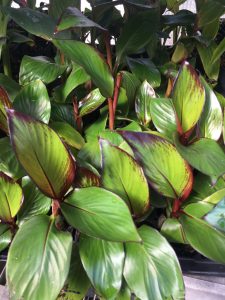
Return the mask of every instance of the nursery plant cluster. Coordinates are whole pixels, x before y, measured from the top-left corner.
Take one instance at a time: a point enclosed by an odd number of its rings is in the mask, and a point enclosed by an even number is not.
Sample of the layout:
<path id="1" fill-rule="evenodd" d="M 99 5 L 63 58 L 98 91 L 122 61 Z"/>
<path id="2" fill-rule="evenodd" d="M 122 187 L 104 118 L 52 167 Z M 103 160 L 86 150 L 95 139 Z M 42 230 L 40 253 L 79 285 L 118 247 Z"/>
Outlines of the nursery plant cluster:
<path id="1" fill-rule="evenodd" d="M 34 0 L 18 0 L 19 8 L 11 8 L 12 1 L 0 0 L 0 50 L 1 54 L 0 101 L 0 251 L 7 255 L 6 272 L 6 284 L 12 300 L 68 300 L 83 299 L 91 289 L 99 298 L 123 300 L 133 299 L 154 300 L 185 299 L 185 290 L 179 261 L 172 247 L 174 243 L 184 245 L 217 262 L 225 263 L 225 121 L 224 117 L 225 99 L 225 90 L 221 76 L 224 65 L 225 39 L 220 36 L 222 25 L 220 17 L 225 13 L 225 0 L 196 0 L 196 13 L 180 9 L 180 5 L 186 1 L 172 0 L 125 0 L 121 1 L 99 0 L 89 0 L 91 8 L 80 12 L 80 0 L 50 0 L 50 4 L 36 8 Z M 118 10 L 118 5 L 123 5 L 124 15 Z"/>

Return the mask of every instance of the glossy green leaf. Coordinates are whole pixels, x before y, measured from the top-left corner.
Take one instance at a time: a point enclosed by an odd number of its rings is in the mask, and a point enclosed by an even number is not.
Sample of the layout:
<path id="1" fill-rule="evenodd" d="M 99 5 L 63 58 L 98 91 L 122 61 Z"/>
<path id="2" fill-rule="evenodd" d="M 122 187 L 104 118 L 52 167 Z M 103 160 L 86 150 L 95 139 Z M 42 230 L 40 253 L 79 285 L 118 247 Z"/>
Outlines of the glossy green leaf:
<path id="1" fill-rule="evenodd" d="M 122 61 L 125 55 L 136 52 L 148 44 L 152 37 L 152 35 L 158 29 L 159 23 L 159 12 L 156 8 L 151 10 L 143 11 L 129 18 L 125 25 L 119 38 L 117 44 L 117 59 L 119 62 Z"/>
<path id="2" fill-rule="evenodd" d="M 75 187 L 82 188 L 94 186 L 100 186 L 100 176 L 96 169 L 90 165 L 89 164 L 85 164 L 85 166 L 81 166 L 77 167 L 76 175 L 75 179 L 74 184 Z"/>
<path id="3" fill-rule="evenodd" d="M 172 100 L 168 98 L 156 98 L 152 100 L 150 104 L 150 110 L 152 121 L 154 125 L 158 131 L 166 136 L 171 140 L 173 140 L 173 135 L 177 130 L 177 118 L 175 109 Z"/>
<path id="4" fill-rule="evenodd" d="M 78 41 L 72 40 L 54 40 L 54 43 L 59 49 L 61 51 L 73 61 L 84 68 L 84 69 L 91 77 L 96 86 L 100 89 L 101 94 L 106 97 L 111 97 L 113 93 L 114 85 L 114 81 L 112 75 L 108 66 L 106 62 L 104 61 L 96 50 L 90 46 L 84 43 Z"/>
<path id="5" fill-rule="evenodd" d="M 78 8 L 80 7 L 80 0 L 62 0 L 64 1 L 58 0 L 51 0 L 48 10 L 49 15 L 53 17 L 58 20 L 64 11 L 68 6 L 74 6 Z"/>
<path id="6" fill-rule="evenodd" d="M 130 209 L 133 216 L 140 216 L 144 214 L 148 211 L 149 207 L 149 193 L 148 184 L 142 169 L 134 159 L 128 154 L 122 150 L 108 142 L 107 140 L 101 139 L 100 142 L 102 158 L 102 183 L 103 187 L 113 192 L 121 197 L 127 204 Z"/>
<path id="7" fill-rule="evenodd" d="M 0 224 L 0 252 L 7 248 L 11 241 L 13 236 L 11 231 L 9 225 L 5 224 Z"/>
<path id="8" fill-rule="evenodd" d="M 89 141 L 85 144 L 79 152 L 78 154 L 78 158 L 92 165 L 97 169 L 100 170 L 101 168 L 101 164 L 100 149 L 97 137 L 96 138 Z"/>
<path id="9" fill-rule="evenodd" d="M 104 189 L 95 187 L 88 187 L 90 188 L 77 189 L 68 197 L 65 200 L 61 205 L 62 212 L 68 223 L 83 233 L 93 237 L 95 237 L 111 241 L 136 241 L 136 242 L 140 241 L 140 237 L 138 235 L 127 206 L 120 197 Z M 104 226 L 104 230 L 102 230 L 102 226 Z"/>
<path id="10" fill-rule="evenodd" d="M 211 63 L 213 64 L 217 62 L 219 59 L 220 61 L 221 56 L 224 54 L 225 50 L 225 37 L 219 44 L 214 51 L 213 55 L 211 59 Z"/>
<path id="11" fill-rule="evenodd" d="M 18 93 L 20 89 L 20 87 L 18 83 L 9 77 L 3 74 L 0 74 L 0 86 L 4 87 L 5 90 L 9 96 L 9 97 L 12 102 Z"/>
<path id="12" fill-rule="evenodd" d="M 203 255 L 211 259 L 221 263 L 225 263 L 224 250 L 225 252 L 225 235 L 216 229 L 214 228 L 204 221 L 193 216 L 186 214 L 182 214 L 179 219 L 182 225 L 187 239 L 189 243 L 192 247 Z"/>
<path id="13" fill-rule="evenodd" d="M 92 112 L 102 105 L 105 100 L 105 97 L 102 96 L 99 90 L 100 89 L 96 89 L 92 91 L 89 94 L 79 102 L 79 116 L 82 117 Z"/>
<path id="14" fill-rule="evenodd" d="M 180 153 L 184 159 L 185 159 L 189 162 L 191 166 L 203 173 L 209 176 L 215 177 L 216 179 L 225 173 L 225 153 L 215 141 L 210 139 L 203 138 L 193 143 L 188 146 L 183 146 L 179 141 L 177 135 L 174 140 L 177 149 Z"/>
<path id="15" fill-rule="evenodd" d="M 149 83 L 145 80 L 140 87 L 137 93 L 136 97 L 135 106 L 135 110 L 138 118 L 141 123 L 146 126 L 147 125 L 148 125 L 151 120 L 150 105 L 152 99 L 155 98 L 155 92 L 154 90 Z"/>
<path id="16" fill-rule="evenodd" d="M 11 108 L 12 106 L 11 102 L 7 93 L 5 89 L 0 86 L 0 129 L 2 130 L 8 134 L 8 126 L 7 121 L 6 108 Z"/>
<path id="17" fill-rule="evenodd" d="M 217 81 L 218 79 L 220 67 L 220 60 L 215 61 L 212 65 L 212 63 L 211 60 L 215 51 L 216 51 L 217 47 L 216 43 L 213 40 L 208 47 L 199 43 L 198 45 L 197 43 L 197 49 L 203 65 L 205 72 L 210 79 L 213 80 Z"/>
<path id="18" fill-rule="evenodd" d="M 177 219 L 173 218 L 167 218 L 164 222 L 161 228 L 161 233 L 169 242 L 176 243 L 180 243 L 184 244 L 187 243 L 183 230 L 183 229 L 180 223 Z"/>
<path id="19" fill-rule="evenodd" d="M 129 72 L 125 71 L 123 71 L 122 74 L 122 78 L 121 87 L 123 87 L 126 91 L 127 99 L 128 97 L 129 108 L 134 106 L 135 98 L 137 90 L 141 84 L 140 80 L 133 74 Z"/>
<path id="20" fill-rule="evenodd" d="M 20 210 L 18 214 L 17 219 L 18 220 L 20 225 L 34 216 L 39 215 L 43 215 L 48 213 L 51 207 L 52 200 L 44 195 L 39 190 L 30 179 L 26 178 L 27 179 L 23 179 L 23 186 L 24 200 Z"/>
<path id="21" fill-rule="evenodd" d="M 191 65 L 190 66 L 186 61 L 182 66 L 179 73 L 174 86 L 172 94 L 173 103 L 179 120 L 184 133 L 190 130 L 195 126 L 199 119 L 203 109 L 205 100 L 205 93 L 203 85 L 202 85 L 198 76 L 196 72 Z"/>
<path id="22" fill-rule="evenodd" d="M 30 82 L 38 79 L 42 80 L 46 84 L 50 83 L 56 79 L 65 71 L 66 67 L 66 66 L 56 64 L 52 60 L 47 57 L 43 56 L 30 57 L 30 56 L 25 55 L 21 61 L 19 77 L 20 83 L 22 85 L 24 85 Z"/>
<path id="23" fill-rule="evenodd" d="M 74 89 L 80 85 L 85 83 L 86 82 L 90 79 L 90 77 L 85 71 L 83 68 L 78 66 L 74 65 L 72 71 L 64 84 L 62 84 L 54 90 L 54 99 L 58 102 L 65 102 L 68 96 Z"/>
<path id="24" fill-rule="evenodd" d="M 214 204 L 218 204 L 218 202 L 220 202 L 225 196 L 225 188 L 224 188 L 222 189 L 221 189 L 212 194 L 204 199 L 203 202 Z"/>
<path id="25" fill-rule="evenodd" d="M 199 219 L 203 218 L 204 214 L 205 215 L 213 209 L 214 205 L 210 203 L 202 202 L 204 201 L 200 201 L 196 203 L 194 203 L 188 204 L 188 205 L 184 207 L 183 211 L 192 217 L 195 217 Z"/>
<path id="26" fill-rule="evenodd" d="M 76 122 L 74 117 L 74 113 L 72 105 L 68 104 L 60 104 L 52 103 L 51 106 L 51 120 L 57 122 L 65 122 L 69 124 L 74 128 L 76 128 L 77 127 Z"/>
<path id="27" fill-rule="evenodd" d="M 120 290 L 116 298 L 116 300 L 130 300 L 131 298 L 131 292 L 127 284 L 123 278 L 123 280 L 122 285 Z"/>
<path id="28" fill-rule="evenodd" d="M 6 174 L 10 177 L 14 178 L 16 180 L 24 176 L 26 174 L 25 173 L 18 161 L 16 157 L 10 142 L 10 139 L 7 137 L 0 139 L 0 171 L 4 172 Z"/>
<path id="29" fill-rule="evenodd" d="M 36 216 L 23 224 L 18 231 L 14 239 L 9 251 L 6 269 L 7 281 L 10 293 L 10 299 L 14 300 L 18 299 L 31 300 L 38 300 L 42 299 L 55 300 L 62 288 L 68 274 L 69 269 L 72 245 L 72 238 L 71 233 L 59 231 L 55 226 L 54 221 L 55 220 L 47 216 L 43 216 Z"/>
<path id="30" fill-rule="evenodd" d="M 147 226 L 142 226 L 138 231 L 143 241 L 143 244 L 126 243 L 126 256 L 124 270 L 124 276 L 129 286 L 138 298 L 145 300 L 154 299 L 161 300 L 169 298 L 178 299 L 184 299 L 184 285 L 181 271 L 178 260 L 174 251 L 165 238 L 154 229 Z"/>
<path id="31" fill-rule="evenodd" d="M 216 1 L 208 0 L 210 1 L 206 1 L 202 6 L 198 14 L 198 19 L 197 17 L 199 27 L 202 27 L 212 22 L 216 19 L 220 18 L 225 12 L 225 6 Z"/>
<path id="32" fill-rule="evenodd" d="M 194 13 L 189 10 L 182 9 L 175 14 L 169 15 L 171 14 L 166 14 L 162 16 L 163 22 L 166 25 L 176 25 L 182 26 L 194 24 L 196 16 Z"/>
<path id="33" fill-rule="evenodd" d="M 223 192 L 223 198 L 221 198 L 219 202 L 208 214 L 204 216 L 204 220 L 212 226 L 223 232 L 225 232 L 225 189 Z"/>
<path id="34" fill-rule="evenodd" d="M 95 239 L 90 237 L 83 236 L 80 240 L 80 244 L 79 245 L 81 260 L 86 271 L 97 293 L 102 296 L 106 299 L 114 299 L 118 293 L 120 289 L 122 282 L 122 278 L 125 255 L 124 250 L 123 244 L 121 243 L 110 242 L 99 239 Z"/>
<path id="35" fill-rule="evenodd" d="M 95 27 L 101 30 L 105 30 L 103 27 L 89 19 L 83 14 L 82 14 L 80 10 L 75 7 L 67 7 L 66 9 L 61 16 L 58 24 L 57 25 L 57 30 L 59 31 L 67 29 L 72 27 L 89 27 L 87 28 Z"/>
<path id="36" fill-rule="evenodd" d="M 123 116 L 127 116 L 127 115 L 129 111 L 129 101 L 128 99 L 126 90 L 122 87 L 120 87 L 119 91 L 118 102 L 116 108 L 116 112 L 117 116 L 119 114 Z"/>
<path id="37" fill-rule="evenodd" d="M 97 137 L 98 137 L 101 132 L 105 130 L 108 117 L 108 108 L 107 106 L 103 108 L 103 112 L 102 110 L 100 110 L 100 114 L 101 114 L 97 120 L 88 127 L 85 130 L 85 136 L 87 141 L 91 141 Z M 105 109 L 106 107 L 106 111 Z"/>
<path id="38" fill-rule="evenodd" d="M 67 123 L 63 122 L 52 122 L 50 125 L 53 130 L 61 137 L 64 142 L 70 146 L 75 148 L 76 149 L 80 149 L 84 146 L 85 142 L 83 138 L 80 133 Z"/>
<path id="39" fill-rule="evenodd" d="M 17 111 L 22 112 L 36 119 L 45 122 L 43 123 L 48 123 L 50 118 L 51 108 L 50 100 L 48 94 L 46 87 L 41 80 L 36 80 L 24 86 L 20 91 L 16 97 L 13 103 L 13 106 Z"/>
<path id="40" fill-rule="evenodd" d="M 79 300 L 83 299 L 86 295 L 91 284 L 82 264 L 80 257 L 78 245 L 74 243 L 72 250 L 71 260 L 69 273 L 61 297 L 59 297 L 59 300 Z"/>
<path id="41" fill-rule="evenodd" d="M 62 142 L 56 133 L 46 125 L 28 116 L 12 110 L 8 110 L 8 115 L 11 141 L 18 160 L 29 175 L 42 192 L 53 199 L 60 199 L 67 192 L 73 181 L 75 174 L 75 163 Z"/>
<path id="42" fill-rule="evenodd" d="M 161 82 L 161 76 L 159 71 L 153 62 L 152 62 L 148 59 L 143 59 L 141 58 L 139 59 L 127 58 L 128 64 L 132 72 L 139 80 L 143 81 L 147 80 L 152 87 L 155 88 L 155 87 L 159 87 Z"/>
<path id="43" fill-rule="evenodd" d="M 200 136 L 217 140 L 220 138 L 222 131 L 222 126 L 223 116 L 221 107 L 219 102 L 215 94 L 206 81 L 203 78 L 201 79 L 205 89 L 205 103 L 203 111 L 201 117 L 199 121 L 199 126 Z"/>
<path id="44" fill-rule="evenodd" d="M 23 193 L 21 188 L 19 184 L 13 181 L 13 179 L 9 177 L 5 174 L 2 172 L 0 172 L 0 204 L 1 202 L 0 211 L 0 220 L 6 222 L 11 222 L 14 217 L 15 217 L 19 210 L 23 200 Z"/>
<path id="45" fill-rule="evenodd" d="M 147 133 L 123 131 L 121 134 L 133 149 L 135 157 L 143 168 L 146 177 L 153 188 L 161 194 L 167 197 L 176 198 L 186 198 L 189 194 L 191 190 L 193 178 L 192 177 L 192 173 L 189 166 L 183 159 L 172 144 L 165 139 L 155 135 Z"/>

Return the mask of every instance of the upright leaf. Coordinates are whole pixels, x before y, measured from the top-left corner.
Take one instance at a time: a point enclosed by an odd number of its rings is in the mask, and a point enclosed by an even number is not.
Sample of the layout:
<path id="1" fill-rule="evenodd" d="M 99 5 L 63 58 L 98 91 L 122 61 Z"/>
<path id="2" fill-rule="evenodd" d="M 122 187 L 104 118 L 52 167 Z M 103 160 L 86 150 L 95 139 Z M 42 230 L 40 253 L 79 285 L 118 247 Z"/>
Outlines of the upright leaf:
<path id="1" fill-rule="evenodd" d="M 155 229 L 147 226 L 141 226 L 138 231 L 143 241 L 143 244 L 126 243 L 126 256 L 124 270 L 124 276 L 129 286 L 138 298 L 145 300 L 152 299 L 162 300 L 171 298 L 174 299 L 184 299 L 184 285 L 181 271 L 178 260 L 174 251 L 165 238 L 158 233 Z"/>
<path id="2" fill-rule="evenodd" d="M 84 68 L 84 69 L 91 77 L 96 86 L 99 88 L 103 96 L 107 97 L 111 97 L 113 93 L 114 85 L 114 81 L 111 73 L 108 66 L 105 61 L 101 58 L 99 54 L 95 49 L 88 45 L 84 43 L 78 41 L 72 40 L 54 40 L 54 43 L 59 49 L 61 51 L 73 61 Z"/>
<path id="3" fill-rule="evenodd" d="M 135 241 L 137 242 L 141 240 L 138 235 L 127 206 L 121 198 L 114 194 L 101 188 L 93 187 L 88 187 L 90 188 L 77 189 L 68 197 L 65 200 L 61 205 L 62 212 L 68 223 L 83 233 L 93 237 L 95 237 L 111 241 Z M 104 225 L 104 231 L 103 228 L 103 223 Z"/>
<path id="4" fill-rule="evenodd" d="M 213 64 L 219 60 L 220 60 L 221 56 L 224 54 L 225 50 L 225 38 L 223 38 L 223 39 L 216 48 L 213 53 L 213 55 L 211 59 L 211 63 Z"/>
<path id="5" fill-rule="evenodd" d="M 136 97 L 135 106 L 135 110 L 139 120 L 143 125 L 148 125 L 151 120 L 150 105 L 152 99 L 155 98 L 155 92 L 154 90 L 149 83 L 145 80 L 140 87 L 137 93 Z"/>
<path id="6" fill-rule="evenodd" d="M 100 89 L 95 89 L 92 91 L 84 98 L 79 102 L 79 116 L 81 116 L 81 117 L 90 113 L 97 109 L 98 107 L 102 105 L 105 100 L 105 97 L 102 96 L 99 90 Z"/>
<path id="7" fill-rule="evenodd" d="M 1 202 L 0 209 L 0 220 L 6 222 L 11 222 L 14 217 L 15 217 L 19 210 L 23 200 L 23 193 L 21 188 L 19 184 L 13 181 L 12 179 L 2 172 L 0 172 L 0 204 Z"/>
<path id="8" fill-rule="evenodd" d="M 43 81 L 43 82 L 47 84 L 52 82 L 53 81 L 57 78 L 65 71 L 66 67 L 67 66 L 59 65 L 51 61 L 48 57 L 40 56 L 32 57 L 25 55 L 21 61 L 20 70 L 19 76 L 20 84 L 24 85 L 32 81 L 39 79 Z"/>
<path id="9" fill-rule="evenodd" d="M 142 169 L 134 159 L 134 158 L 122 150 L 117 147 L 112 145 L 106 140 L 101 139 L 100 142 L 102 158 L 102 185 L 107 189 L 117 194 L 126 202 L 134 216 L 138 216 L 142 215 L 148 211 L 149 207 L 149 191 L 147 181 L 145 177 Z"/>
<path id="10" fill-rule="evenodd" d="M 165 139 L 155 135 L 147 133 L 123 131 L 121 134 L 133 149 L 135 157 L 143 168 L 145 175 L 152 187 L 162 194 L 167 197 L 186 199 L 192 189 L 193 177 L 189 166 L 181 156 L 173 145 Z"/>
<path id="11" fill-rule="evenodd" d="M 191 166 L 195 168 L 204 174 L 211 176 L 216 178 L 216 179 L 225 173 L 225 153 L 215 141 L 210 139 L 202 138 L 188 146 L 184 146 L 179 142 L 179 138 L 176 136 L 174 141 L 177 149 L 184 159 L 185 159 L 189 162 Z"/>
<path id="12" fill-rule="evenodd" d="M 56 229 L 55 224 L 55 220 L 47 216 L 43 216 L 36 216 L 23 224 L 18 231 L 9 250 L 6 269 L 7 281 L 10 293 L 10 299 L 14 300 L 18 299 L 31 300 L 29 299 L 37 300 L 44 299 L 55 300 L 62 288 L 68 274 L 69 269 L 72 245 L 72 236 L 67 232 L 61 232 Z"/>
<path id="13" fill-rule="evenodd" d="M 202 112 L 205 100 L 205 95 L 204 88 L 200 81 L 199 77 L 193 67 L 186 62 L 182 66 L 179 73 L 174 86 L 172 94 L 173 103 L 179 120 L 182 127 L 184 133 L 190 130 L 195 126 L 199 119 Z"/>
<path id="14" fill-rule="evenodd" d="M 223 116 L 221 107 L 219 102 L 215 94 L 206 81 L 202 78 L 201 80 L 202 80 L 205 90 L 205 103 L 203 111 L 201 117 L 199 121 L 199 127 L 200 135 L 203 137 L 210 138 L 216 140 L 220 138 L 222 131 L 222 126 Z"/>
<path id="15" fill-rule="evenodd" d="M 45 86 L 42 81 L 38 79 L 24 86 L 20 91 L 16 97 L 13 103 L 13 107 L 18 111 L 22 112 L 36 119 L 45 122 L 43 123 L 48 123 L 50 118 L 51 106 L 50 101 L 47 90 Z"/>
<path id="16" fill-rule="evenodd" d="M 141 83 L 137 77 L 133 74 L 126 71 L 123 71 L 122 74 L 122 81 L 121 85 L 126 91 L 127 99 L 128 97 L 129 108 L 132 108 L 134 104 L 135 100 L 135 98 L 137 90 L 141 84 Z"/>
<path id="17" fill-rule="evenodd" d="M 61 198 L 67 192 L 73 181 L 75 174 L 75 164 L 72 158 L 56 133 L 46 125 L 28 116 L 12 110 L 8 110 L 8 115 L 11 141 L 18 159 L 22 166 L 42 192 L 53 199 Z"/>
<path id="18" fill-rule="evenodd" d="M 106 299 L 113 299 L 118 293 L 120 289 L 122 282 L 122 278 L 125 255 L 124 250 L 123 244 L 121 243 L 110 242 L 99 239 L 95 239 L 90 237 L 82 236 L 79 247 L 80 251 L 81 260 L 86 271 L 94 287 L 98 294 L 102 296 Z"/>

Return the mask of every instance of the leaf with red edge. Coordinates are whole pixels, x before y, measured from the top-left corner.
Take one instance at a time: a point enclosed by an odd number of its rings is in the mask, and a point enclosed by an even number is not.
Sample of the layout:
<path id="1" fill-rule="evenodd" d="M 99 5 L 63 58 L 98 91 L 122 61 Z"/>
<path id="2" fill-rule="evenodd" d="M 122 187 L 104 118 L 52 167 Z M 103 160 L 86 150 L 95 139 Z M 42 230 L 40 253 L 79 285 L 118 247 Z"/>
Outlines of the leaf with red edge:
<path id="1" fill-rule="evenodd" d="M 57 134 L 49 127 L 47 125 L 28 116 L 13 110 L 7 110 L 8 117 L 10 136 L 12 144 L 18 160 L 31 178 L 43 193 L 49 197 L 56 199 L 59 199 L 63 197 L 70 187 L 75 177 L 75 162 L 62 142 Z"/>
<path id="2" fill-rule="evenodd" d="M 187 198 L 192 189 L 193 179 L 192 171 L 187 163 L 181 156 L 173 145 L 167 140 L 161 137 L 149 133 L 137 132 L 121 131 L 120 133 L 132 148 L 136 159 L 143 168 L 146 177 L 152 187 L 164 196 L 179 199 L 183 201 Z"/>
<path id="3" fill-rule="evenodd" d="M 173 88 L 172 97 L 174 106 L 179 120 L 184 133 L 186 133 L 194 127 L 198 121 L 201 115 L 204 106 L 205 100 L 205 91 L 203 86 L 200 80 L 198 75 L 192 66 L 186 62 L 181 66 L 181 67 Z"/>
<path id="4" fill-rule="evenodd" d="M 0 129 L 7 133 L 8 133 L 7 117 L 5 108 L 12 108 L 12 104 L 6 91 L 4 88 L 0 86 Z"/>

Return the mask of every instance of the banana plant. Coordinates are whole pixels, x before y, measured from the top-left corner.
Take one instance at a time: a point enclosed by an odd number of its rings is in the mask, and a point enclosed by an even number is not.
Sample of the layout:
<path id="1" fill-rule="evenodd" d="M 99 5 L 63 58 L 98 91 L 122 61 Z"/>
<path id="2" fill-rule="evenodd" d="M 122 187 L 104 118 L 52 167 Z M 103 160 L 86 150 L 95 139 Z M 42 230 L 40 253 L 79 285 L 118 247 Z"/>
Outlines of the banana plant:
<path id="1" fill-rule="evenodd" d="M 32 3 L 26 0 L 20 8 L 7 7 L 3 9 L 5 15 L 31 36 L 42 38 L 53 46 L 55 57 L 23 55 L 17 77 L 12 78 L 0 73 L 0 252 L 7 254 L 6 273 L 6 282 L 11 300 L 66 300 L 83 299 L 91 291 L 101 299 L 155 299 L 160 300 L 185 299 L 185 289 L 179 261 L 173 247 L 173 243 L 186 244 L 206 257 L 224 264 L 225 236 L 225 186 L 224 117 L 225 101 L 223 95 L 214 90 L 216 75 L 213 79 L 206 70 L 199 74 L 196 62 L 188 57 L 194 48 L 187 50 L 182 43 L 183 34 L 172 52 L 159 42 L 173 29 L 175 33 L 184 28 L 196 31 L 196 25 L 203 35 L 208 25 L 203 8 L 199 6 L 196 14 L 178 9 L 182 1 L 162 1 L 158 3 L 150 1 L 123 1 L 125 13 L 123 17 L 117 8 L 117 1 L 89 1 L 92 9 L 80 12 L 80 1 L 71 0 L 65 1 L 51 0 L 47 13 L 36 9 Z M 218 61 L 224 44 L 219 44 L 211 60 Z M 168 16 L 163 14 L 167 7 L 175 14 Z M 195 39 L 189 36 L 187 43 Z"/>

